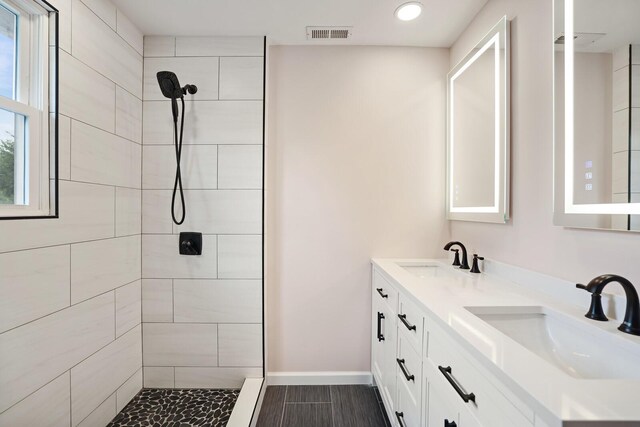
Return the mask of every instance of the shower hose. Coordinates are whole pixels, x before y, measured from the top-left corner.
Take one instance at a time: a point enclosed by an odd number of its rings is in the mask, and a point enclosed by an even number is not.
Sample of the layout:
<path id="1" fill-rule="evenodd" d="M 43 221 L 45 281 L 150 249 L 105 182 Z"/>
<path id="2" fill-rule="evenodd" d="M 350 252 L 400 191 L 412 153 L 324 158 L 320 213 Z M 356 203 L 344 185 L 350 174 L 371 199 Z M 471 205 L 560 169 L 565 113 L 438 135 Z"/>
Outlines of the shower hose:
<path id="1" fill-rule="evenodd" d="M 182 110 L 181 114 L 180 127 L 178 132 L 178 128 L 177 102 L 174 98 L 174 143 L 176 159 L 176 172 L 173 190 L 171 208 L 173 221 L 177 226 L 184 222 L 186 211 L 180 166 L 183 141 L 183 136 L 185 113 L 185 105 L 184 98 L 180 97 Z M 177 220 L 175 210 L 176 195 L 179 189 L 180 194 L 181 210 L 181 215 L 180 220 Z"/>

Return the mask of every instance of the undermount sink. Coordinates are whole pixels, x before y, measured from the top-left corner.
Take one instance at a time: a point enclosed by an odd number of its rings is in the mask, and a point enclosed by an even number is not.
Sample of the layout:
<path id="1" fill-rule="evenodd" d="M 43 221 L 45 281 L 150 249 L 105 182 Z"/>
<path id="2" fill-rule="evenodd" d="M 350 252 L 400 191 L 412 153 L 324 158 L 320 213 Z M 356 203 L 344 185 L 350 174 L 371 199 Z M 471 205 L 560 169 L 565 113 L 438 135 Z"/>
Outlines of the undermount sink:
<path id="1" fill-rule="evenodd" d="M 611 338 L 610 333 L 580 322 L 568 316 L 544 307 L 530 306 L 520 307 L 464 307 L 470 312 L 538 356 L 560 369 L 569 376 L 580 379 L 640 379 L 640 352 L 632 352 L 618 345 Z"/>
<path id="2" fill-rule="evenodd" d="M 413 275 L 420 278 L 437 277 L 442 273 L 442 269 L 439 265 L 435 264 L 417 264 L 413 265 L 409 264 L 397 264 L 402 268 Z"/>

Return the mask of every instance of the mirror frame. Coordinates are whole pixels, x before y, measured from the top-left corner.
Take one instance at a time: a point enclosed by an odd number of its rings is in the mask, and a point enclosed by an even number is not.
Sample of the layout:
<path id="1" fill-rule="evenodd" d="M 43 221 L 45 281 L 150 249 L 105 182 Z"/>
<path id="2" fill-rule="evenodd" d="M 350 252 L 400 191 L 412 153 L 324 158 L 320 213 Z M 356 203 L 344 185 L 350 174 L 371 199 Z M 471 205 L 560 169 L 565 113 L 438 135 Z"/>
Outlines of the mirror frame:
<path id="1" fill-rule="evenodd" d="M 564 154 L 564 164 L 559 164 L 554 154 L 554 225 L 581 228 L 581 219 L 586 220 L 588 215 L 610 215 L 640 215 L 640 203 L 574 204 L 574 131 L 575 127 L 574 118 L 574 18 L 574 0 L 564 0 L 564 33 L 565 37 L 564 50 L 564 141 L 560 142 L 556 136 L 557 120 L 556 115 L 557 111 L 554 102 L 554 150 L 561 150 Z M 555 74 L 555 46 L 553 42 L 557 34 L 553 34 L 551 43 L 553 55 L 553 71 Z M 553 0 L 553 23 L 552 27 L 554 32 L 556 23 L 555 9 L 557 0 Z M 554 92 L 554 100 L 556 93 L 556 83 L 554 78 L 553 88 Z M 630 231 L 628 230 L 605 229 L 613 231 Z"/>
<path id="2" fill-rule="evenodd" d="M 447 79 L 447 159 L 446 213 L 448 220 L 455 220 L 496 223 L 505 223 L 509 220 L 510 161 L 510 21 L 504 16 L 448 74 Z M 465 207 L 453 207 L 453 184 L 453 148 L 455 142 L 453 128 L 453 106 L 454 83 L 456 79 L 486 51 L 494 47 L 496 68 L 495 115 L 496 119 L 495 128 L 495 148 L 494 206 Z"/>

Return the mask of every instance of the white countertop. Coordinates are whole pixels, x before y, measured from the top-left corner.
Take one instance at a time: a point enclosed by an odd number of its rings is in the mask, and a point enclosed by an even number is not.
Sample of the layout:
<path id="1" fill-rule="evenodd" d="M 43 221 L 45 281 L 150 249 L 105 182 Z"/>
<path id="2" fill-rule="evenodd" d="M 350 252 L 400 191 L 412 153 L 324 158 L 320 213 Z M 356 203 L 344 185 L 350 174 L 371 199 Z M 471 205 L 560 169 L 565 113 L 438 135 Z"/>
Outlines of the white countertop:
<path id="1" fill-rule="evenodd" d="M 566 303 L 566 297 L 572 293 L 567 282 L 558 285 L 558 295 L 564 294 L 565 301 L 526 285 L 510 274 L 511 281 L 498 274 L 473 274 L 449 265 L 449 261 L 420 259 L 372 259 L 378 270 L 409 296 L 432 317 L 440 321 L 453 338 L 467 349 L 484 366 L 526 403 L 549 425 L 561 425 L 560 421 L 629 421 L 618 425 L 640 426 L 640 380 L 626 379 L 581 379 L 570 376 L 505 335 L 464 308 L 470 306 L 543 306 L 569 316 L 587 331 L 598 329 L 605 332 L 604 347 L 608 343 L 617 345 L 640 356 L 640 337 L 622 333 L 616 329 L 621 321 L 598 322 L 585 318 L 584 314 L 588 308 L 588 292 L 575 289 L 576 301 L 586 301 L 584 308 Z M 426 278 L 416 277 L 401 266 L 427 264 L 436 262 L 446 273 Z M 608 424 L 596 422 L 588 425 L 603 426 Z M 494 262 L 491 271 L 499 271 Z"/>

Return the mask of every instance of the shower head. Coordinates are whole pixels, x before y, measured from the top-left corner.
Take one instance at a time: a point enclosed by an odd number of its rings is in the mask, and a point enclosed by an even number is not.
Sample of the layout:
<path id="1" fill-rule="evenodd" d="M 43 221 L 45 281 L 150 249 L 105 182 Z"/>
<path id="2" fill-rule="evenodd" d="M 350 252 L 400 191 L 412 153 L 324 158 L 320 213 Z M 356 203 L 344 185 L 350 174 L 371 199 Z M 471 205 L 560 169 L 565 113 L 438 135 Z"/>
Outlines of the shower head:
<path id="1" fill-rule="evenodd" d="M 176 74 L 170 71 L 161 71 L 157 73 L 157 77 L 160 88 L 164 96 L 171 99 L 175 99 L 182 98 L 186 93 L 193 94 L 197 93 L 197 87 L 194 85 L 188 84 L 183 87 L 181 87 Z"/>

